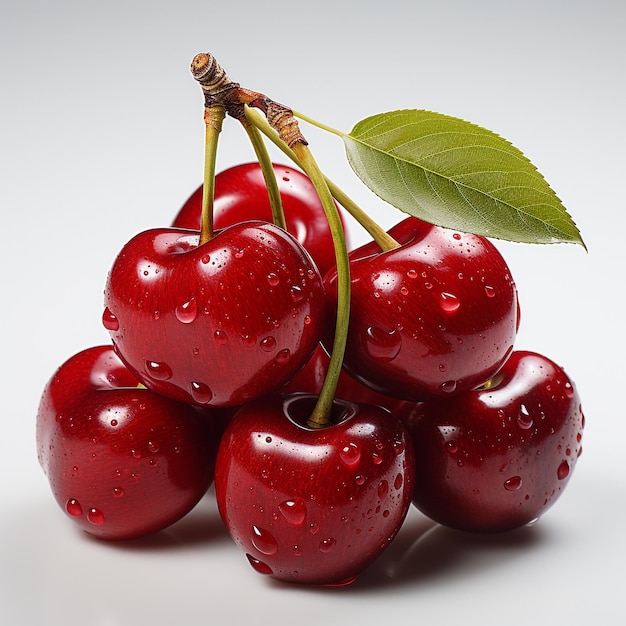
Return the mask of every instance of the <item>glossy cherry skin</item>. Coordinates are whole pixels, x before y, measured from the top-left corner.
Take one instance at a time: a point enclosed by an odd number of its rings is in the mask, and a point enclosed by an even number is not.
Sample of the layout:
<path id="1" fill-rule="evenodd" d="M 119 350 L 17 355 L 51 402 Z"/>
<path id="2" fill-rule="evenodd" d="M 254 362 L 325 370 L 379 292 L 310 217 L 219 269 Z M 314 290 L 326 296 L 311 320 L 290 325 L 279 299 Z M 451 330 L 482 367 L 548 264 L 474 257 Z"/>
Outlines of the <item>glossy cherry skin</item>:
<path id="1" fill-rule="evenodd" d="M 273 166 L 282 202 L 287 228 L 308 251 L 316 263 L 322 275 L 335 265 L 335 253 L 331 234 L 323 207 L 313 185 L 308 177 L 300 171 L 286 165 L 274 163 Z M 267 189 L 259 162 L 251 162 L 234 166 L 218 173 L 215 178 L 214 199 L 214 226 L 218 229 L 251 219 L 272 222 L 272 214 Z M 173 221 L 173 226 L 194 229 L 200 229 L 202 197 L 202 186 L 199 186 L 186 201 Z"/>
<path id="2" fill-rule="evenodd" d="M 355 378 L 381 393 L 411 402 L 471 389 L 483 383 L 495 374 L 512 351 L 519 324 L 519 309 L 516 288 L 505 260 L 492 243 L 484 237 L 436 227 L 411 217 L 402 221 L 388 232 L 402 245 L 394 250 L 383 252 L 373 241 L 350 253 L 352 304 L 344 367 Z M 336 271 L 332 270 L 324 277 L 332 312 L 336 304 Z"/>
<path id="3" fill-rule="evenodd" d="M 306 394 L 292 394 L 263 399 L 242 408 L 227 428 L 220 444 L 216 467 L 215 491 L 220 514 L 234 541 L 243 550 L 254 569 L 281 581 L 321 585 L 348 584 L 388 546 L 399 530 L 410 506 L 414 464 L 410 441 L 402 423 L 380 407 L 335 401 L 336 420 L 333 425 L 315 429 L 306 428 L 305 422 L 317 397 Z"/>
<path id="4" fill-rule="evenodd" d="M 37 413 L 36 436 L 39 461 L 49 481 L 55 499 L 71 520 L 83 530 L 102 539 L 115 540 L 134 538 L 163 529 L 183 517 L 197 504 L 212 483 L 220 430 L 208 410 L 171 400 L 138 386 L 138 381 L 124 366 L 111 346 L 95 346 L 76 354 L 59 367 L 44 388 Z"/>
<path id="5" fill-rule="evenodd" d="M 414 443 L 416 463 L 416 478 L 413 502 L 420 511 L 441 524 L 466 531 L 481 532 L 507 531 L 527 524 L 539 518 L 559 497 L 568 483 L 580 455 L 584 418 L 577 389 L 561 367 L 542 355 L 527 351 L 514 351 L 489 388 L 482 388 L 450 397 L 417 403 L 402 415 Z"/>
<path id="6" fill-rule="evenodd" d="M 174 399 L 204 406 L 223 407 L 235 406 L 269 393 L 280 386 L 304 365 L 318 344 L 325 317 L 325 292 L 319 272 L 307 252 L 292 236 L 273 224 L 249 221 L 220 231 L 206 244 L 199 245 L 199 231 L 173 228 L 155 229 L 141 233 L 126 244 L 115 261 L 107 279 L 103 321 L 122 360 L 146 387 Z"/>

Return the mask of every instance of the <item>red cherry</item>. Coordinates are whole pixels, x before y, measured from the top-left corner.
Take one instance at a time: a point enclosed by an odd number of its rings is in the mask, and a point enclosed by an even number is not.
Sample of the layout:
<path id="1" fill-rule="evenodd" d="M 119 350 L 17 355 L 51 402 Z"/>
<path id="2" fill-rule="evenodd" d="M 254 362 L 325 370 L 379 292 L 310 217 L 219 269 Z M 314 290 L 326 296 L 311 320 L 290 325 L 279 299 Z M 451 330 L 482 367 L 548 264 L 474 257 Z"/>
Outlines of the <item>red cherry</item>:
<path id="1" fill-rule="evenodd" d="M 274 396 L 243 407 L 227 427 L 218 452 L 215 487 L 219 511 L 231 535 L 257 571 L 283 581 L 313 584 L 342 584 L 351 581 L 389 545 L 403 522 L 411 500 L 414 464 L 410 440 L 401 422 L 382 408 L 335 400 L 334 424 L 313 430 L 304 425 L 316 400 L 315 395 L 293 394 L 282 397 Z"/>
<path id="2" fill-rule="evenodd" d="M 502 256 L 488 239 L 472 234 L 465 234 L 427 224 L 415 218 L 407 218 L 391 229 L 390 234 L 401 246 L 383 253 L 373 241 L 350 253 L 352 302 L 349 333 L 344 366 L 352 376 L 381 393 L 412 401 L 471 389 L 483 383 L 495 374 L 512 351 L 519 323 L 517 292 L 509 270 Z M 324 277 L 332 311 L 336 301 L 336 271 L 332 270 Z"/>
<path id="3" fill-rule="evenodd" d="M 541 516 L 558 498 L 569 481 L 580 453 L 584 419 L 577 390 L 562 368 L 541 354 L 525 351 L 515 351 L 499 372 L 491 386 L 444 398 L 417 403 L 402 416 L 411 434 L 415 449 L 416 473 L 414 504 L 425 514 L 439 523 L 459 529 L 480 532 L 505 531 L 527 524 Z"/>
<path id="4" fill-rule="evenodd" d="M 37 416 L 36 430 L 39 461 L 48 478 L 54 496 L 59 505 L 80 528 L 103 539 L 124 539 L 141 536 L 164 528 L 181 518 L 197 504 L 212 482 L 219 432 L 208 410 L 170 400 L 138 386 L 138 381 L 124 366 L 111 346 L 97 346 L 85 350 L 68 359 L 53 375 L 43 391 Z"/>
<path id="5" fill-rule="evenodd" d="M 140 233 L 123 248 L 110 271 L 106 287 L 103 321 L 123 361 L 146 387 L 174 399 L 214 407 L 235 406 L 269 393 L 280 386 L 303 366 L 317 346 L 325 320 L 325 296 L 321 277 L 311 258 L 297 241 L 281 228 L 262 222 L 245 222 L 220 231 L 207 243 L 199 246 L 199 232 L 182 229 L 156 229 Z"/>
<path id="6" fill-rule="evenodd" d="M 293 167 L 274 163 L 273 165 L 283 206 L 287 228 L 308 251 L 316 263 L 322 275 L 335 265 L 335 255 L 331 233 L 322 205 L 314 186 L 306 175 Z M 259 162 L 252 162 L 234 166 L 218 173 L 215 178 L 214 199 L 214 226 L 218 229 L 251 219 L 272 222 L 272 214 L 267 189 Z M 180 210 L 173 222 L 173 226 L 199 230 L 203 190 L 201 185 L 191 195 Z"/>

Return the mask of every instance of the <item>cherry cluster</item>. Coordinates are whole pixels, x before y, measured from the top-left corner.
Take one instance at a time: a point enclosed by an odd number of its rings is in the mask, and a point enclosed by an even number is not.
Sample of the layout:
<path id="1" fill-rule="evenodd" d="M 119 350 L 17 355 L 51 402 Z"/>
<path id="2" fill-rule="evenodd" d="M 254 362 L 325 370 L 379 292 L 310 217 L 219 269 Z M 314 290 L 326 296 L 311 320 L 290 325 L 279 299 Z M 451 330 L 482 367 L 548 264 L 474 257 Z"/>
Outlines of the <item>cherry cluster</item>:
<path id="1" fill-rule="evenodd" d="M 346 220 L 332 196 L 334 215 L 315 181 L 300 168 L 267 162 L 259 148 L 259 160 L 213 173 L 215 141 L 208 138 L 206 180 L 183 204 L 170 225 L 138 233 L 118 253 L 106 279 L 102 320 L 112 342 L 86 349 L 63 362 L 42 391 L 36 426 L 38 457 L 58 504 L 81 529 L 106 541 L 135 538 L 164 529 L 190 512 L 213 485 L 221 521 L 256 571 L 280 580 L 315 585 L 349 584 L 391 544 L 412 505 L 435 522 L 468 532 L 503 532 L 534 522 L 557 500 L 569 480 L 580 453 L 584 420 L 577 389 L 561 367 L 542 354 L 514 349 L 521 317 L 517 289 L 506 262 L 489 238 L 407 217 L 371 242 L 348 252 Z M 260 95 L 199 72 L 207 87 L 207 137 L 216 129 L 216 114 L 240 116 L 258 149 L 253 127 L 244 123 L 243 103 L 262 107 L 273 120 L 285 112 Z M 284 134 L 295 135 L 290 121 Z M 276 197 L 284 212 L 276 213 Z"/>
<path id="2" fill-rule="evenodd" d="M 536 520 L 561 494 L 580 454 L 583 419 L 577 390 L 561 368 L 541 354 L 513 350 L 520 319 L 517 290 L 503 257 L 487 238 L 435 227 L 410 216 L 389 230 L 400 246 L 384 253 L 372 242 L 350 252 L 352 302 L 348 340 L 329 425 L 314 428 L 306 422 L 326 380 L 332 344 L 337 278 L 328 226 L 309 178 L 295 168 L 274 164 L 290 233 L 271 224 L 265 183 L 257 162 L 227 169 L 216 176 L 215 211 L 218 233 L 209 243 L 198 245 L 201 189 L 192 194 L 169 226 L 137 234 L 121 251 L 107 277 L 103 320 L 113 344 L 89 348 L 64 362 L 45 387 L 37 418 L 38 454 L 57 501 L 78 527 L 103 539 L 128 539 L 163 529 L 191 511 L 213 483 L 219 511 L 228 530 L 256 570 L 279 579 L 314 584 L 336 584 L 351 580 L 391 543 L 412 504 L 436 522 L 468 531 L 491 532 L 513 529 Z"/>

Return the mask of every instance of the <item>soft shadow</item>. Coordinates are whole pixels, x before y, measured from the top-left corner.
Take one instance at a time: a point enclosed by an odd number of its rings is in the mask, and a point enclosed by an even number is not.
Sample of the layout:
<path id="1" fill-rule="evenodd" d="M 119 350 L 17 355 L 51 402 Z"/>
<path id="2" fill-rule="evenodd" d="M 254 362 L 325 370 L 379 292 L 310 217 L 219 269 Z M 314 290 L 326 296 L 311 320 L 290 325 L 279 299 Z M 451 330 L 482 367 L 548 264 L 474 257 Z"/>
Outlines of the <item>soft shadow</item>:
<path id="1" fill-rule="evenodd" d="M 527 526 L 504 533 L 480 534 L 457 531 L 428 521 L 416 519 L 406 526 L 386 552 L 363 572 L 351 587 L 354 592 L 369 591 L 383 587 L 398 587 L 423 583 L 432 583 L 439 578 L 463 578 L 478 570 L 497 568 L 531 550 L 537 550 L 546 542 L 548 532 L 541 524 Z"/>
<path id="2" fill-rule="evenodd" d="M 498 568 L 530 550 L 538 550 L 548 539 L 549 532 L 540 524 L 520 528 L 509 532 L 492 534 L 478 534 L 459 531 L 444 527 L 412 510 L 397 536 L 387 549 L 348 586 L 308 586 L 292 585 L 300 591 L 304 589 L 313 593 L 328 593 L 357 594 L 392 588 L 396 589 L 423 584 L 432 584 L 442 577 L 448 580 L 456 578 L 463 579 L 479 570 Z M 268 579 L 270 585 L 285 588 L 291 585 Z"/>
<path id="3" fill-rule="evenodd" d="M 140 552 L 196 550 L 199 546 L 230 542 L 230 537 L 217 511 L 214 494 L 211 489 L 196 506 L 196 507 L 180 520 L 165 529 L 140 538 L 116 541 L 106 541 L 107 546 L 119 550 Z M 102 544 L 103 540 L 87 533 L 81 533 L 85 541 L 90 541 Z"/>

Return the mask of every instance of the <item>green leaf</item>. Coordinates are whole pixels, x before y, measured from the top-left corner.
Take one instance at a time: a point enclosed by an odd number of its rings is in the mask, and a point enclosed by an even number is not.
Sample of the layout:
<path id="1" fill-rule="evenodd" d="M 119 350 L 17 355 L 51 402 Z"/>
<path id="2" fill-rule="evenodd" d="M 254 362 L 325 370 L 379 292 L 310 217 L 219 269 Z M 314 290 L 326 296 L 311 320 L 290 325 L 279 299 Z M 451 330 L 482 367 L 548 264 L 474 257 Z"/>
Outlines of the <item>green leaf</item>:
<path id="1" fill-rule="evenodd" d="M 439 226 L 505 240 L 532 243 L 574 242 L 584 245 L 579 231 L 559 199 L 543 177 L 521 151 L 497 134 L 461 119 L 423 110 L 401 110 L 375 115 L 358 122 L 348 135 L 342 134 L 350 166 L 370 189 L 384 200 L 404 212 Z"/>

